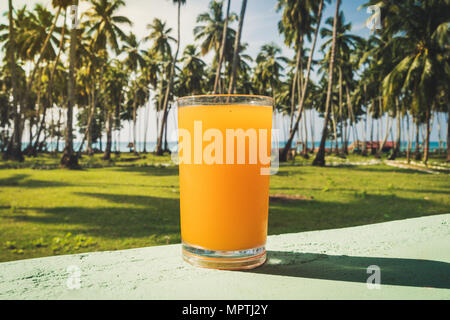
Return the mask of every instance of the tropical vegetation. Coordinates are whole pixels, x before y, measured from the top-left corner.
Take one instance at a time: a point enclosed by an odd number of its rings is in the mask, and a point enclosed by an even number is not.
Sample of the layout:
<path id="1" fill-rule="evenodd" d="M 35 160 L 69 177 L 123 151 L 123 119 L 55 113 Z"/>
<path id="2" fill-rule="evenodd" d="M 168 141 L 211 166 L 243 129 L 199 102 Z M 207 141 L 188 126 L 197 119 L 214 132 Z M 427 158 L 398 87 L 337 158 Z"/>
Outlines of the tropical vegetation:
<path id="1" fill-rule="evenodd" d="M 25 156 L 35 157 L 40 153 L 51 151 L 50 140 L 63 149 L 59 165 L 65 168 L 79 168 L 80 156 L 103 152 L 104 160 L 111 160 L 111 152 L 119 152 L 120 132 L 127 120 L 131 125 L 130 151 L 147 153 L 147 131 L 154 125 L 157 133 L 155 154 L 161 156 L 168 151 L 168 115 L 177 97 L 210 93 L 233 93 L 266 95 L 274 98 L 274 112 L 288 119 L 285 125 L 285 143 L 280 151 L 280 161 L 287 161 L 289 151 L 299 143 L 303 145 L 303 156 L 314 153 L 314 165 L 325 166 L 325 154 L 333 152 L 344 158 L 349 152 L 349 141 L 357 145 L 351 150 L 367 155 L 367 141 L 380 141 L 371 151 L 377 157 L 381 156 L 390 135 L 395 142 L 389 157 L 394 160 L 404 150 L 409 162 L 412 157 L 428 162 L 430 155 L 430 135 L 433 125 L 443 126 L 438 115 L 447 114 L 447 160 L 450 161 L 448 116 L 450 112 L 449 94 L 450 74 L 450 2 L 446 0 L 415 1 L 411 0 L 367 0 L 363 7 L 377 6 L 381 11 L 381 28 L 373 30 L 369 38 L 364 39 L 352 33 L 352 24 L 346 21 L 340 0 L 278 0 L 275 8 L 281 15 L 278 28 L 285 45 L 293 49 L 294 56 L 285 57 L 279 45 L 269 40 L 254 58 L 247 54 L 248 44 L 242 37 L 248 1 L 242 0 L 239 14 L 230 11 L 230 1 L 211 0 L 207 9 L 198 15 L 193 33 L 196 42 L 181 48 L 180 18 L 187 0 L 172 0 L 177 12 L 177 27 L 173 30 L 161 16 L 147 24 L 147 35 L 140 39 L 132 32 L 124 31 L 132 26 L 132 18 L 120 14 L 126 5 L 124 0 L 88 0 L 89 9 L 78 17 L 77 7 L 79 0 L 53 0 L 49 9 L 38 3 L 31 6 L 13 7 L 13 0 L 8 0 L 7 23 L 0 26 L 0 44 L 3 54 L 0 69 L 0 149 L 4 159 L 23 161 Z M 316 112 L 324 119 L 318 149 L 308 147 L 308 131 L 313 134 L 314 119 L 307 110 Z M 140 109 L 150 104 L 156 111 L 154 122 L 144 118 L 144 129 L 138 130 Z M 326 6 L 332 6 L 334 16 L 323 17 Z M 105 138 L 107 142 L 98 151 L 93 145 Z M 82 138 L 75 145 L 75 129 Z M 138 149 L 138 142 L 143 140 L 143 149 Z M 210 53 L 212 57 L 210 62 L 204 58 Z M 331 142 L 331 148 L 325 148 L 327 140 Z M 378 137 L 372 136 L 376 125 Z M 321 58 L 316 60 L 317 52 L 322 53 Z M 400 148 L 405 139 L 408 145 Z M 395 138 L 392 131 L 395 122 Z"/>

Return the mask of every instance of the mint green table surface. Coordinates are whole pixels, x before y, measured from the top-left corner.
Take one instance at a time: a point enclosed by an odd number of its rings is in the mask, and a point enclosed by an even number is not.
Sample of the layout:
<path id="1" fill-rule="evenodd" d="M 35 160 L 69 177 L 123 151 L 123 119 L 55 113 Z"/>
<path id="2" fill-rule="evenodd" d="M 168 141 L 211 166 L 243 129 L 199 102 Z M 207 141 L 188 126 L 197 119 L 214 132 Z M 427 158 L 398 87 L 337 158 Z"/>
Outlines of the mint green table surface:
<path id="1" fill-rule="evenodd" d="M 269 236 L 267 242 L 268 260 L 262 267 L 247 271 L 228 271 L 196 268 L 181 260 L 181 248 L 179 244 L 115 251 L 97 252 L 14 261 L 0 264 L 0 299 L 450 299 L 450 214 L 445 214 L 355 227 Z M 380 283 L 378 288 L 374 287 L 374 270 L 379 267 Z"/>

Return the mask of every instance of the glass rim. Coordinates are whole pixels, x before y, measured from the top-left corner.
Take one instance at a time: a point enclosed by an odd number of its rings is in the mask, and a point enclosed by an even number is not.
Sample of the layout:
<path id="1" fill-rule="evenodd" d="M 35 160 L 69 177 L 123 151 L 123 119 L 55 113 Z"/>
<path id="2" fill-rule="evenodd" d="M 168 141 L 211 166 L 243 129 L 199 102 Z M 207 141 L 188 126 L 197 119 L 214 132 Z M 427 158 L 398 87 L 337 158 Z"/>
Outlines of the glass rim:
<path id="1" fill-rule="evenodd" d="M 184 107 L 200 105 L 235 105 L 240 104 L 260 106 L 268 106 L 272 107 L 274 99 L 272 97 L 261 95 L 239 94 L 207 94 L 203 95 L 196 95 L 186 96 L 180 97 L 176 99 L 177 105 L 179 107 Z M 227 100 L 224 98 L 231 98 Z"/>

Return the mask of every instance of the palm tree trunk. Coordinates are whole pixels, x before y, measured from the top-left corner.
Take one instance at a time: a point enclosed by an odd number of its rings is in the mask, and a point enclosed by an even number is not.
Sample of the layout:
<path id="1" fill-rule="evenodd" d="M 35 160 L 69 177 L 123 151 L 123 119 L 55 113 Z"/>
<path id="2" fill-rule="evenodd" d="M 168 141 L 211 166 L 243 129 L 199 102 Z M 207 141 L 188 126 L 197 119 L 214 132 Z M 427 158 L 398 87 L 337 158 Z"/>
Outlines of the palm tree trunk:
<path id="1" fill-rule="evenodd" d="M 213 93 L 217 95 L 218 91 L 219 82 L 221 77 L 220 77 L 222 66 L 223 61 L 227 35 L 229 17 L 230 5 L 231 0 L 228 0 L 227 4 L 227 8 L 222 35 L 220 50 L 219 54 L 219 58 L 216 71 Z"/>
<path id="2" fill-rule="evenodd" d="M 120 153 L 120 130 L 121 132 L 120 113 L 122 97 L 123 92 L 121 91 L 119 95 L 119 102 L 116 104 L 114 112 L 114 122 L 115 124 L 114 129 L 116 132 L 115 151 L 116 153 Z"/>
<path id="3" fill-rule="evenodd" d="M 396 106 L 396 132 L 396 140 L 394 148 L 392 154 L 389 158 L 389 160 L 395 160 L 398 155 L 400 151 L 401 141 L 401 122 L 400 124 L 401 116 L 401 112 L 399 104 L 398 99 L 395 100 Z"/>
<path id="4" fill-rule="evenodd" d="M 447 162 L 450 162 L 450 104 L 446 104 L 448 105 L 447 110 L 448 114 L 447 123 Z"/>
<path id="5" fill-rule="evenodd" d="M 367 85 L 368 84 L 364 83 L 364 105 L 366 106 L 366 110 L 364 123 L 364 127 L 363 138 L 362 147 L 361 152 L 362 150 L 362 155 L 367 155 L 367 135 L 368 123 L 370 111 L 370 107 L 367 106 Z"/>
<path id="6" fill-rule="evenodd" d="M 110 109 L 108 107 L 107 111 L 105 127 L 106 133 L 106 146 L 103 158 L 105 160 L 109 160 L 111 159 L 112 139 L 112 132 L 113 122 L 112 111 L 108 110 Z"/>
<path id="7" fill-rule="evenodd" d="M 397 157 L 399 154 L 401 150 L 401 119 L 402 117 L 401 112 L 401 108 L 399 104 L 398 99 L 396 99 L 397 107 L 397 126 L 395 150 L 395 156 Z"/>
<path id="8" fill-rule="evenodd" d="M 343 92 L 342 87 L 343 83 L 342 78 L 342 70 L 340 66 L 338 67 L 339 75 L 338 73 L 339 79 L 339 119 L 341 134 L 342 148 L 343 146 L 343 139 L 347 132 L 343 132 L 342 127 L 342 120 L 343 122 L 342 113 L 342 104 Z M 335 135 L 337 150 L 336 148 L 336 153 L 339 154 L 339 149 L 337 141 L 336 124 L 336 118 L 334 123 L 335 131 Z M 333 113 L 333 118 L 335 117 Z"/>
<path id="9" fill-rule="evenodd" d="M 342 77 L 342 71 L 339 65 L 338 70 L 338 77 L 339 81 L 338 88 L 339 86 L 338 95 L 338 110 L 336 110 L 336 118 L 334 122 L 334 126 L 337 128 L 338 123 L 340 125 L 339 126 L 341 134 L 341 148 L 343 148 L 344 141 L 342 140 L 345 138 L 346 132 L 344 132 L 343 127 L 342 106 L 342 99 L 343 95 L 342 84 L 343 86 Z M 337 130 L 335 130 L 336 150 L 336 154 L 340 154 L 339 147 L 337 137 Z M 333 118 L 335 118 L 335 114 L 333 114 Z"/>
<path id="10" fill-rule="evenodd" d="M 60 163 L 61 167 L 72 169 L 79 168 L 78 159 L 75 155 L 73 149 L 73 107 L 75 104 L 75 67 L 76 55 L 77 35 L 77 31 L 76 26 L 73 22 L 78 20 L 73 11 L 72 14 L 72 23 L 70 48 L 69 59 L 69 70 L 68 93 L 67 118 L 67 121 L 65 137 L 65 146 L 63 154 Z M 78 0 L 73 0 L 72 3 L 74 6 L 78 6 Z"/>
<path id="11" fill-rule="evenodd" d="M 375 121 L 372 113 L 371 118 L 371 134 L 370 138 L 371 144 L 371 154 L 374 155 L 376 151 L 374 147 L 375 147 L 374 140 L 374 121 Z M 375 110 L 375 99 L 372 99 L 372 103 L 371 105 L 373 110 Z"/>
<path id="12" fill-rule="evenodd" d="M 310 112 L 310 125 L 311 135 L 312 149 L 312 153 L 314 153 L 315 149 L 314 131 L 314 123 L 313 114 L 313 110 L 311 107 Z"/>
<path id="13" fill-rule="evenodd" d="M 168 146 L 167 134 L 168 130 L 168 122 L 167 120 L 165 124 L 164 137 L 165 142 L 164 145 L 164 151 L 169 151 Z"/>
<path id="14" fill-rule="evenodd" d="M 102 138 L 102 129 L 101 131 L 102 125 L 102 121 L 103 120 L 99 119 L 99 125 L 98 125 L 100 129 L 100 133 L 98 138 L 99 142 L 98 141 L 99 145 L 99 152 L 102 152 L 103 151 Z"/>
<path id="15" fill-rule="evenodd" d="M 92 77 L 91 98 L 91 105 L 89 114 L 88 118 L 88 122 L 86 131 L 85 136 L 87 136 L 87 154 L 90 156 L 95 155 L 92 147 L 93 140 L 93 136 L 94 132 L 93 133 L 94 126 L 93 128 L 94 123 L 93 123 L 95 115 L 97 100 L 97 91 L 96 83 L 99 83 L 99 91 L 101 91 L 103 82 L 104 66 L 100 66 L 100 70 L 99 79 L 96 78 L 96 72 L 95 68 L 92 69 L 93 73 L 91 76 Z M 78 154 L 80 154 L 83 143 L 82 143 L 79 150 Z"/>
<path id="16" fill-rule="evenodd" d="M 420 160 L 421 156 L 421 154 L 419 144 L 419 140 L 420 130 L 419 123 L 419 119 L 416 118 L 416 130 L 415 153 L 415 160 Z"/>
<path id="17" fill-rule="evenodd" d="M 384 138 L 380 145 L 376 156 L 379 157 L 381 157 L 382 151 L 388 139 L 390 130 L 392 125 L 392 123 L 388 114 L 386 114 L 386 119 L 385 134 Z"/>
<path id="18" fill-rule="evenodd" d="M 367 155 L 367 134 L 369 117 L 370 111 L 370 107 L 366 107 L 367 109 L 366 113 L 365 114 L 364 128 L 363 133 L 363 139 L 361 151 L 362 151 L 362 155 Z"/>
<path id="19" fill-rule="evenodd" d="M 237 34 L 235 40 L 233 58 L 232 72 L 230 82 L 228 93 L 233 94 L 235 89 L 236 83 L 236 77 L 239 57 L 240 43 L 243 25 L 247 3 L 247 0 L 243 0 L 239 19 L 239 25 Z"/>
<path id="20" fill-rule="evenodd" d="M 156 122 L 156 134 L 158 134 L 159 130 L 159 112 L 157 109 L 155 118 Z M 156 145 L 155 147 L 155 152 L 156 150 Z"/>
<path id="21" fill-rule="evenodd" d="M 303 78 L 302 80 L 303 74 L 301 68 L 300 68 L 298 73 L 297 74 L 297 91 L 298 101 L 300 105 L 301 94 L 302 96 L 303 84 Z M 300 119 L 304 116 L 306 116 L 306 112 L 305 108 L 302 108 L 302 114 L 299 116 L 301 117 Z M 300 127 L 301 121 L 299 121 L 298 128 L 299 131 L 300 129 Z M 289 135 L 291 131 L 291 128 L 289 128 Z M 307 148 L 306 144 L 305 147 L 306 148 Z M 293 111 L 294 113 L 296 112 L 294 111 Z M 287 134 L 286 136 L 288 136 Z"/>
<path id="22" fill-rule="evenodd" d="M 29 141 L 32 141 L 33 139 L 32 129 L 34 125 L 34 117 L 32 116 L 30 116 L 29 123 Z M 28 145 L 27 149 L 29 147 Z"/>
<path id="23" fill-rule="evenodd" d="M 25 161 L 22 152 L 22 144 L 21 115 L 21 111 L 18 103 L 17 88 L 16 61 L 16 49 L 15 36 L 13 12 L 12 0 L 8 0 L 8 5 L 9 35 L 8 61 L 11 74 L 12 85 L 13 105 L 13 110 L 14 128 L 12 137 L 9 141 L 7 150 L 2 157 L 6 160 Z"/>
<path id="24" fill-rule="evenodd" d="M 93 80 L 91 91 L 91 103 L 89 112 L 87 125 L 85 134 L 87 137 L 87 154 L 90 156 L 94 155 L 93 154 L 92 144 L 93 138 L 92 140 L 93 134 L 93 120 L 95 113 L 95 103 L 96 105 L 95 96 L 95 80 Z M 82 144 L 80 148 L 81 151 L 81 148 L 83 144 Z"/>
<path id="25" fill-rule="evenodd" d="M 287 142 L 280 155 L 279 161 L 287 161 L 287 157 L 289 149 L 291 148 L 292 142 L 298 129 L 298 125 L 300 121 L 303 107 L 306 100 L 307 93 L 311 68 L 312 60 L 314 53 L 320 27 L 322 17 L 323 5 L 324 0 L 320 0 L 317 16 L 317 24 L 315 30 L 313 41 L 310 52 L 310 55 L 308 59 L 307 68 L 304 85 L 301 96 L 301 98 L 298 109 L 295 123 L 294 128 L 290 134 Z"/>
<path id="26" fill-rule="evenodd" d="M 297 45 L 298 47 L 296 55 L 296 61 L 295 72 L 292 85 L 291 96 L 291 105 L 290 120 L 290 124 L 289 131 L 292 132 L 293 128 L 293 124 L 295 109 L 295 92 L 298 78 L 300 61 L 302 49 L 303 41 L 303 34 L 301 33 L 299 37 L 298 43 Z M 300 102 L 301 96 L 297 96 L 299 102 Z"/>
<path id="27" fill-rule="evenodd" d="M 133 104 L 133 115 L 132 113 L 133 121 L 133 137 L 134 153 L 137 154 L 138 154 L 137 147 L 137 138 L 136 140 L 137 132 L 137 128 L 136 130 L 137 122 L 137 88 L 135 88 L 135 94 Z"/>
<path id="28" fill-rule="evenodd" d="M 306 157 L 308 153 L 308 138 L 307 123 L 306 118 L 307 114 L 306 113 L 306 109 L 304 109 L 304 114 L 303 118 L 304 124 L 304 156 Z"/>
<path id="29" fill-rule="evenodd" d="M 38 147 L 37 146 L 38 142 L 41 128 L 40 126 L 41 122 L 39 121 L 40 119 L 40 114 L 42 103 L 42 92 L 41 88 L 42 82 L 42 72 L 43 68 L 39 68 L 39 71 L 37 87 L 37 98 L 35 106 L 36 106 L 35 115 L 35 122 L 32 123 L 36 125 L 36 132 L 34 136 L 31 133 L 32 129 L 31 122 L 30 125 L 30 131 L 29 144 L 26 149 L 27 150 L 23 153 L 30 155 L 28 156 L 37 156 L 37 149 L 32 146 Z M 36 139 L 36 144 L 33 143 L 33 139 Z M 43 117 L 45 121 L 45 112 L 43 116 Z"/>
<path id="30" fill-rule="evenodd" d="M 441 132 L 441 127 L 439 114 L 436 110 L 437 127 L 438 133 L 438 153 L 440 156 L 441 152 L 442 141 Z"/>
<path id="31" fill-rule="evenodd" d="M 411 147 L 411 139 L 410 128 L 409 115 L 407 111 L 406 113 L 406 121 L 407 135 L 407 143 L 406 154 L 407 162 L 410 163 Z"/>
<path id="32" fill-rule="evenodd" d="M 427 163 L 429 158 L 430 140 L 431 124 L 430 126 L 431 111 L 429 107 L 426 112 L 426 134 L 424 144 L 424 161 L 423 159 L 425 166 Z"/>
<path id="33" fill-rule="evenodd" d="M 332 43 L 330 61 L 328 81 L 328 85 L 326 103 L 325 110 L 324 123 L 323 127 L 321 140 L 318 152 L 313 162 L 313 165 L 324 166 L 325 164 L 325 144 L 328 133 L 328 128 L 329 112 L 332 92 L 333 76 L 335 53 L 337 27 L 338 13 L 339 15 L 340 0 L 336 0 L 336 7 L 333 24 Z"/>
<path id="34" fill-rule="evenodd" d="M 337 134 L 336 116 L 335 115 L 334 105 L 332 103 L 331 106 L 331 111 L 333 130 L 334 137 L 335 143 L 335 152 L 337 156 L 339 153 L 338 139 Z"/>
<path id="35" fill-rule="evenodd" d="M 57 128 L 58 132 L 56 144 L 56 152 L 54 153 L 58 153 L 59 151 L 60 131 L 61 133 L 61 121 L 62 111 L 60 108 L 58 114 L 58 119 Z"/>
<path id="36" fill-rule="evenodd" d="M 46 101 L 43 106 L 42 117 L 39 127 L 36 134 L 35 141 L 34 143 L 32 153 L 33 151 L 33 155 L 37 155 L 37 149 L 39 144 L 40 136 L 45 126 L 46 120 L 46 115 L 48 107 L 48 103 Z"/>
<path id="37" fill-rule="evenodd" d="M 163 155 L 163 151 L 162 144 L 164 125 L 167 120 L 169 94 L 172 89 L 174 73 L 175 73 L 175 66 L 177 59 L 179 51 L 180 45 L 180 18 L 181 2 L 178 2 L 178 24 L 177 22 L 178 30 L 177 47 L 175 55 L 172 62 L 169 77 L 169 83 L 166 90 L 163 106 L 163 116 L 160 130 L 157 142 L 155 153 L 158 155 Z"/>
<path id="38" fill-rule="evenodd" d="M 147 137 L 149 121 L 149 107 L 150 109 L 149 103 L 146 106 L 145 111 L 144 128 L 143 144 L 144 144 L 143 148 L 143 152 L 144 154 L 147 153 Z M 150 95 L 149 97 L 149 101 L 150 101 Z"/>
<path id="39" fill-rule="evenodd" d="M 357 125 L 355 117 L 353 110 L 353 106 L 350 95 L 349 89 L 347 85 L 345 86 L 346 90 L 346 94 L 348 109 L 349 117 L 351 128 L 353 132 L 353 139 L 355 143 L 358 143 L 359 139 L 357 129 Z M 348 134 L 347 137 L 346 142 L 344 148 L 346 154 L 348 154 Z M 365 139 L 365 133 L 364 135 L 364 141 Z M 365 145 L 365 140 L 364 142 L 364 147 Z"/>

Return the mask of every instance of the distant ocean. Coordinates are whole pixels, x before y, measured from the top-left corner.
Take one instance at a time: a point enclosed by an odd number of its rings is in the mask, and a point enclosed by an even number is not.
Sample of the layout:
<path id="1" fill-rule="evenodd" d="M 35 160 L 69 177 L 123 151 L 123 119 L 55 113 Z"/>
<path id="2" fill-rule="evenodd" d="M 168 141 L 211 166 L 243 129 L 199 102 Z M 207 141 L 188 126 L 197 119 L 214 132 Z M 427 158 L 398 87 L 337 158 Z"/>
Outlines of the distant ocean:
<path id="1" fill-rule="evenodd" d="M 129 152 L 130 148 L 128 146 L 130 142 L 123 142 L 123 141 L 118 144 L 114 143 L 112 145 L 112 151 Z M 155 150 L 156 146 L 156 142 L 146 142 L 146 148 L 147 152 L 151 152 Z M 439 142 L 435 141 L 430 142 L 430 150 L 433 151 L 437 150 L 439 147 Z M 51 142 L 47 144 L 47 149 L 50 151 L 54 151 L 56 148 L 56 142 Z M 100 143 L 94 143 L 93 148 L 104 150 L 106 145 L 104 141 L 100 147 Z M 137 142 L 137 151 L 141 153 L 144 149 L 144 142 Z M 177 150 L 177 142 L 169 142 L 168 145 L 170 150 Z M 60 140 L 58 151 L 62 151 L 64 148 L 64 142 Z M 74 149 L 78 150 L 81 142 L 74 142 Z M 407 145 L 406 142 L 402 142 L 401 147 L 401 151 L 405 150 Z M 333 145 L 332 144 L 329 140 L 324 147 L 329 148 Z M 314 148 L 318 148 L 320 144 L 320 141 L 316 141 L 314 144 Z M 279 147 L 284 147 L 286 143 L 285 141 L 280 141 Z M 446 143 L 444 140 L 441 144 L 441 148 L 446 149 Z M 23 148 L 27 148 L 28 142 L 23 142 Z M 308 141 L 308 148 L 312 148 L 312 143 Z M 416 149 L 415 148 L 415 143 L 412 143 L 412 150 Z M 340 148 L 342 146 L 338 143 Z M 423 146 L 420 147 L 423 148 Z"/>

